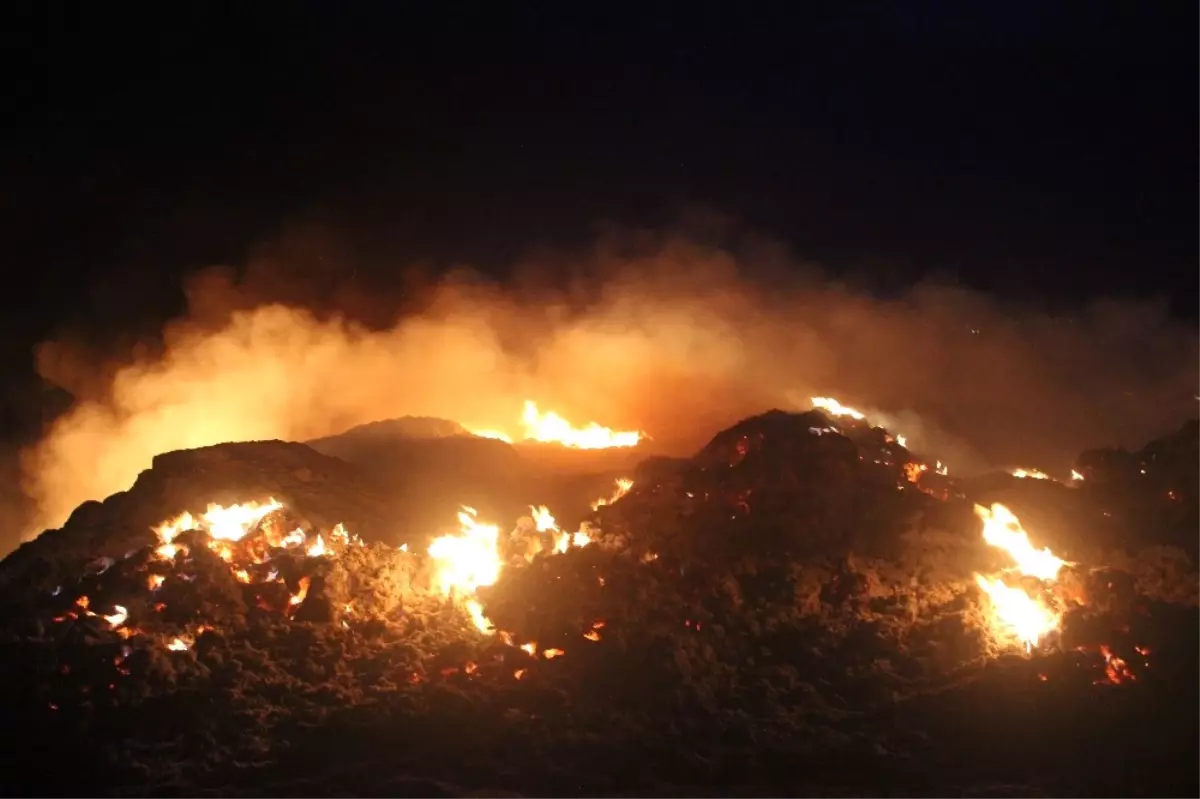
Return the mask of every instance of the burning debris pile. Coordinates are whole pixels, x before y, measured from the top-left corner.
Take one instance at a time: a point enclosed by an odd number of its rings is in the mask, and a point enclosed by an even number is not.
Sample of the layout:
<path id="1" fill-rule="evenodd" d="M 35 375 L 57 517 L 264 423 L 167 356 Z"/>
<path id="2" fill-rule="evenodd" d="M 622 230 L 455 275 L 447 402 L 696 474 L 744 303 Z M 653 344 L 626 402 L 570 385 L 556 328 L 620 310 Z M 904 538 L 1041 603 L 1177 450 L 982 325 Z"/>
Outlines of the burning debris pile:
<path id="1" fill-rule="evenodd" d="M 13 789 L 33 793 L 455 794 L 464 792 L 693 794 L 703 786 L 738 786 L 743 792 L 872 792 L 882 778 L 902 792 L 956 793 L 982 782 L 1006 793 L 1114 791 L 1110 779 L 1075 762 L 1107 756 L 1115 744 L 1089 738 L 1086 751 L 1068 747 L 1102 717 L 1169 729 L 1168 743 L 1151 756 L 1125 744 L 1125 755 L 1171 765 L 1195 756 L 1196 572 L 1185 553 L 1158 545 L 1105 554 L 1084 542 L 1053 549 L 1008 506 L 979 498 L 855 411 L 830 400 L 807 414 L 768 412 L 720 433 L 692 459 L 650 461 L 591 500 L 589 520 L 572 530 L 530 496 L 527 515 L 509 527 L 463 506 L 452 529 L 413 531 L 374 479 L 301 446 L 273 442 L 163 455 L 131 491 L 76 514 L 63 530 L 50 531 L 0 564 L 5 708 L 29 735 L 9 754 Z M 1194 784 L 1195 770 L 1142 777 L 1122 790 L 1170 793 Z M 30 768 L 38 751 L 54 751 L 72 765 L 53 774 Z M 1055 735 L 1060 762 L 1044 762 L 1047 735 Z M 215 470 L 244 484 L 241 497 Z"/>

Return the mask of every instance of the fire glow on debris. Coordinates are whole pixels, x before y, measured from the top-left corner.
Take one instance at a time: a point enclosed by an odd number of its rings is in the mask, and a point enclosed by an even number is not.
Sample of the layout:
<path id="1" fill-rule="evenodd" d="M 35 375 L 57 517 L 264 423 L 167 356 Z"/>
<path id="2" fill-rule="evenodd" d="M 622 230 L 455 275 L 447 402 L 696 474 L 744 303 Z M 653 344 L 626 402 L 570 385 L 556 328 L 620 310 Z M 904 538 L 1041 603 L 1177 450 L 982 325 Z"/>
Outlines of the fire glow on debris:
<path id="1" fill-rule="evenodd" d="M 579 428 L 553 411 L 540 412 L 534 400 L 526 400 L 520 420 L 523 440 L 544 443 L 553 443 L 576 449 L 599 449 L 635 447 L 643 437 L 638 431 L 616 431 L 593 422 Z M 499 440 L 512 443 L 513 438 L 501 431 L 493 429 L 471 429 L 470 433 L 479 437 Z"/>
<path id="2" fill-rule="evenodd" d="M 285 507 L 273 497 L 264 502 L 249 502 L 227 506 L 211 503 L 202 515 L 184 512 L 152 528 L 158 538 L 144 583 L 146 589 L 155 593 L 174 577 L 190 583 L 197 575 L 181 570 L 188 556 L 187 547 L 179 542 L 180 535 L 193 531 L 201 537 L 187 537 L 188 545 L 205 546 L 228 566 L 231 576 L 244 585 L 285 584 L 277 569 L 268 565 L 278 551 L 290 551 L 308 558 L 335 558 L 352 546 L 363 546 L 363 542 L 339 523 L 324 535 L 317 531 L 313 537 L 298 527 L 283 535 L 282 516 L 272 516 Z M 478 630 L 488 635 L 497 633 L 475 594 L 478 589 L 496 583 L 503 567 L 498 526 L 477 521 L 475 509 L 464 507 L 458 514 L 460 531 L 436 537 L 426 552 L 432 567 L 432 581 L 439 591 L 462 609 Z M 544 539 L 527 558 L 543 553 L 549 556 L 591 544 L 591 538 L 585 531 L 563 532 L 546 506 L 531 507 L 534 528 Z M 101 615 L 92 610 L 88 595 L 77 596 L 71 609 L 52 620 L 59 624 L 85 617 L 102 618 L 112 630 L 125 638 L 145 634 L 134 626 L 125 626 L 131 615 L 125 606 L 115 604 L 111 613 Z M 310 576 L 300 576 L 284 608 L 259 598 L 259 607 L 291 616 L 305 603 L 312 584 Z M 161 642 L 167 650 L 181 652 L 190 650 L 199 636 L 210 627 L 203 625 L 166 636 Z M 633 487 L 631 479 L 617 479 L 613 493 L 592 503 L 593 509 L 616 502 Z M 586 636 L 597 641 L 603 621 L 596 622 Z M 542 653 L 545 660 L 564 654 L 561 649 L 548 649 Z M 531 656 L 537 652 L 536 641 L 521 645 Z M 160 613 L 167 605 L 156 601 L 151 612 Z M 511 646 L 511 634 L 500 633 Z"/>

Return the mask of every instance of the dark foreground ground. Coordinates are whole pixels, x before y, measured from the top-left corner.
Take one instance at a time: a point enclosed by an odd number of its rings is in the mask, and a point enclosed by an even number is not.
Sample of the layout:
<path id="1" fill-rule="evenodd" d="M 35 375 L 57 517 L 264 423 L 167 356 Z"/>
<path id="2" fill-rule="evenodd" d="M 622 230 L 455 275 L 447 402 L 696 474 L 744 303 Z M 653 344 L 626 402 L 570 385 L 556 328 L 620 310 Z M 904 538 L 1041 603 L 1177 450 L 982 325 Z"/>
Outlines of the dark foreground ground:
<path id="1" fill-rule="evenodd" d="M 592 546 L 512 563 L 480 597 L 488 616 L 509 637 L 476 633 L 459 607 L 432 590 L 422 544 L 406 552 L 381 543 L 340 547 L 321 557 L 284 551 L 265 564 L 279 577 L 246 584 L 198 538 L 183 536 L 192 553 L 168 563 L 154 557 L 150 522 L 216 496 L 279 494 L 317 529 L 341 517 L 368 531 L 393 511 L 343 463 L 285 443 L 237 445 L 163 459 L 127 494 L 90 508 L 0 564 L 0 695 L 9 739 L 0 750 L 3 795 L 225 796 L 750 795 L 1200 796 L 1200 586 L 1187 541 L 1196 483 L 1191 474 L 1149 470 L 1153 485 L 1088 472 L 1097 487 L 1015 485 L 914 487 L 899 474 L 906 454 L 871 436 L 811 435 L 812 415 L 767 415 L 725 431 L 691 460 L 645 464 L 630 495 L 597 513 Z M 1004 493 L 1037 537 L 1074 562 L 1051 589 L 1070 597 L 1062 632 L 1032 655 L 998 647 L 988 629 L 988 604 L 971 578 L 1004 566 L 980 540 L 970 505 Z M 120 625 L 102 618 L 116 604 L 129 610 Z M 288 605 L 302 578 L 310 588 L 300 605 Z M 186 633 L 190 647 L 173 652 L 166 643 Z M 1196 463 L 1186 446 L 1178 463 Z"/>

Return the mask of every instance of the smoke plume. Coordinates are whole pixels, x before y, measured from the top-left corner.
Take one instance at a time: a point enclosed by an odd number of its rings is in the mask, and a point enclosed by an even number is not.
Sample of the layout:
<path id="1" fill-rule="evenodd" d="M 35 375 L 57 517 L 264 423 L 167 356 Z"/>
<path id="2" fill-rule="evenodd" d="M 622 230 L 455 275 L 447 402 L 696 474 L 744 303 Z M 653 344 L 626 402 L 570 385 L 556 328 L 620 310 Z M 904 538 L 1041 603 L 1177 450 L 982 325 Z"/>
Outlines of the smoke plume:
<path id="1" fill-rule="evenodd" d="M 544 254 L 521 265 L 501 284 L 464 269 L 435 280 L 419 268 L 399 270 L 388 293 L 356 286 L 325 248 L 319 265 L 297 265 L 309 256 L 277 252 L 251 264 L 240 279 L 230 270 L 207 270 L 188 282 L 188 314 L 168 324 L 157 344 L 107 360 L 64 338 L 38 349 L 39 373 L 75 394 L 76 402 L 23 457 L 23 488 L 38 508 L 34 529 L 59 525 L 79 503 L 127 489 L 156 453 L 234 440 L 314 438 L 371 421 L 407 415 L 443 416 L 473 427 L 516 431 L 523 400 L 528 398 L 573 420 L 647 432 L 658 447 L 684 452 L 700 445 L 723 425 L 771 407 L 802 408 L 813 394 L 829 395 L 894 423 L 912 448 L 941 459 L 957 472 L 1014 464 L 1065 473 L 1079 449 L 1102 444 L 1137 445 L 1195 413 L 1198 351 L 1196 330 L 1169 320 L 1158 304 L 1099 302 L 1069 317 L 1006 307 L 962 288 L 924 284 L 887 299 L 832 282 L 769 243 L 714 244 L 689 236 L 610 234 L 585 255 Z"/>

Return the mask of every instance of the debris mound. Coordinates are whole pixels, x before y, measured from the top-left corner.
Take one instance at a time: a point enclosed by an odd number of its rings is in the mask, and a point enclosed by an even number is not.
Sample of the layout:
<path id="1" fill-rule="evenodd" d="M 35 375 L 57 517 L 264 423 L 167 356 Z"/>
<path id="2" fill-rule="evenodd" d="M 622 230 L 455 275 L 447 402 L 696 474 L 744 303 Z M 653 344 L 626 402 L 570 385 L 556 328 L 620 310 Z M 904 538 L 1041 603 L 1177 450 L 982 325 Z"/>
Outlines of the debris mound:
<path id="1" fill-rule="evenodd" d="M 80 508 L 62 530 L 49 531 L 0 564 L 0 695 L 11 721 L 29 733 L 5 752 L 11 793 L 113 795 L 529 795 L 872 794 L 885 782 L 893 792 L 915 794 L 1195 794 L 1198 627 L 1195 563 L 1180 550 L 1152 542 L 1105 554 L 1103 547 L 1048 548 L 1038 527 L 940 473 L 888 432 L 861 419 L 771 411 L 721 432 L 691 459 L 651 459 L 597 500 L 579 529 L 563 528 L 537 497 L 512 498 L 526 510 L 511 528 L 475 508 L 457 508 L 460 529 L 422 528 L 372 474 L 301 445 L 267 441 L 162 455 L 128 492 Z M 1042 487 L 1037 499 L 1071 497 L 1061 527 L 1085 537 L 1099 508 L 1125 508 L 1121 481 L 1114 485 Z M 48 771 L 36 764 L 47 750 L 71 766 Z M 1030 629 L 1017 595 L 1044 613 Z M 1114 721 L 1138 736 L 1110 734 Z M 1125 762 L 1119 774 L 1095 764 Z"/>

